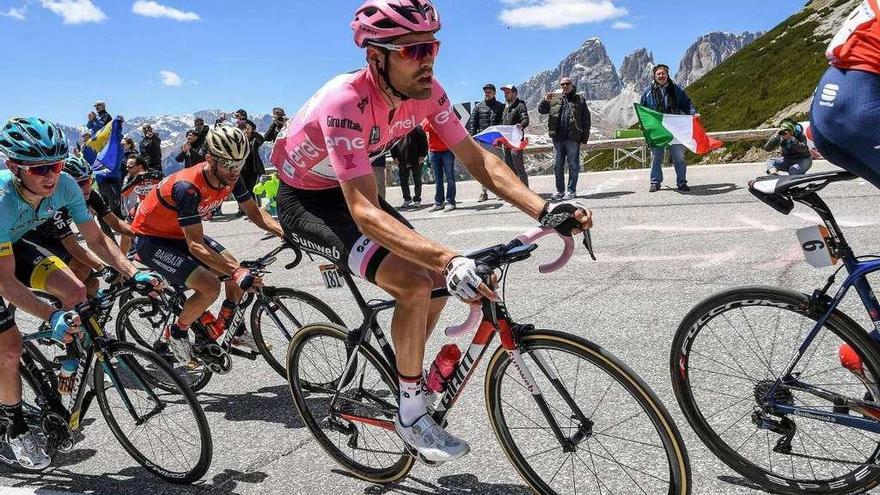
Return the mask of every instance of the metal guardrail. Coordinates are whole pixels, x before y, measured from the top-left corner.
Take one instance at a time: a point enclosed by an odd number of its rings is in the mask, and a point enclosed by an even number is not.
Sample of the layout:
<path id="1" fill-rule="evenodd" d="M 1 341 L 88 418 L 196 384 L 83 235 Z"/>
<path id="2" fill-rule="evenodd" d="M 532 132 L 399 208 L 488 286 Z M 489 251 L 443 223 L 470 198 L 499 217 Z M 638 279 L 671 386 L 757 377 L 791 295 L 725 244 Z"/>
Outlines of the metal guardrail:
<path id="1" fill-rule="evenodd" d="M 764 129 L 744 130 L 713 132 L 707 134 L 726 143 L 747 140 L 769 139 L 778 129 L 774 128 L 768 128 Z M 591 141 L 580 150 L 583 152 L 587 152 L 625 148 L 636 148 L 645 146 L 644 138 L 619 139 L 612 139 Z M 554 149 L 552 145 L 544 145 L 542 146 L 530 146 L 524 149 L 524 153 L 529 154 L 534 154 L 552 152 Z"/>

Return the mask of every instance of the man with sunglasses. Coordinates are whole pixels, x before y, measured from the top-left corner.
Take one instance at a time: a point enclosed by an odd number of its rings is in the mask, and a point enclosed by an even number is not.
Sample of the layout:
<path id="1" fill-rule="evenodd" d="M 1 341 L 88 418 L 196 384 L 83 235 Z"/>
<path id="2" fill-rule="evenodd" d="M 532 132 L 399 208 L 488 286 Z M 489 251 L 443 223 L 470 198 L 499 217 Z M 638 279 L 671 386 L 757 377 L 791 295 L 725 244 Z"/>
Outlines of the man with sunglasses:
<path id="1" fill-rule="evenodd" d="M 86 286 L 89 298 L 96 293 L 100 284 L 97 273 L 105 268 L 104 262 L 93 253 L 79 244 L 71 227 L 72 221 L 68 207 L 62 207 L 48 220 L 24 235 L 22 239 L 38 247 L 49 251 L 63 261 Z M 128 224 L 116 215 L 100 193 L 92 188 L 93 176 L 90 166 L 81 156 L 68 156 L 64 161 L 63 172 L 69 175 L 76 181 L 90 211 L 98 218 L 102 220 L 114 231 L 124 236 L 130 236 L 132 233 Z"/>
<path id="2" fill-rule="evenodd" d="M 549 204 L 527 189 L 502 160 L 475 143 L 454 113 L 445 91 L 432 74 L 440 43 L 434 36 L 440 28 L 439 14 L 429 0 L 368 0 L 356 11 L 352 25 L 356 46 L 365 49 L 367 68 L 334 78 L 318 91 L 287 125 L 273 148 L 272 159 L 283 182 L 278 195 L 279 219 L 289 239 L 306 250 L 331 259 L 337 266 L 380 286 L 397 300 L 391 331 L 397 354 L 400 390 L 398 414 L 395 423 L 397 434 L 430 461 L 443 462 L 463 456 L 470 450 L 466 443 L 442 429 L 427 413 L 422 379 L 426 338 L 434 328 L 446 299 L 430 299 L 432 287 L 446 286 L 455 297 L 471 302 L 499 296 L 479 278 L 475 262 L 440 244 L 424 238 L 378 194 L 376 180 L 371 169 L 370 157 L 383 153 L 426 118 L 475 179 L 534 218 L 566 235 L 591 226 L 590 213 L 572 203 Z"/>
<path id="3" fill-rule="evenodd" d="M 207 152 L 204 163 L 177 172 L 167 177 L 149 192 L 137 209 L 132 225 L 135 236 L 133 244 L 136 259 L 166 277 L 171 283 L 192 289 L 196 292 L 185 302 L 176 322 L 165 329 L 164 336 L 176 360 L 182 365 L 193 367 L 197 364 L 193 359 L 187 328 L 218 298 L 221 286 L 218 274 L 231 277 L 225 284 L 226 297 L 219 314 L 227 325 L 244 290 L 262 285 L 261 279 L 245 268 L 218 242 L 204 234 L 201 219 L 222 203 L 231 192 L 249 219 L 260 228 L 282 238 L 283 232 L 277 222 L 267 213 L 259 208 L 239 175 L 250 150 L 250 145 L 243 131 L 230 125 L 215 125 L 206 136 Z M 236 344 L 256 348 L 249 334 L 237 335 Z"/>
<path id="4" fill-rule="evenodd" d="M 0 295 L 18 308 L 49 322 L 55 340 L 69 342 L 79 331 L 78 315 L 69 309 L 86 299 L 86 288 L 60 259 L 48 251 L 24 240 L 22 236 L 63 208 L 67 209 L 90 249 L 125 276 L 159 287 L 162 279 L 153 274 L 138 271 L 100 230 L 90 214 L 82 193 L 73 178 L 61 172 L 69 150 L 63 133 L 56 125 L 37 118 L 18 118 L 11 120 L 0 129 L 0 149 L 7 157 L 7 170 L 0 171 Z M 2 441 L 10 446 L 21 466 L 39 470 L 49 465 L 49 459 L 31 434 L 24 419 L 21 401 L 21 380 L 19 369 L 22 342 L 12 314 L 0 298 L 0 424 L 6 427 Z M 65 309 L 58 309 L 35 296 L 30 288 L 47 292 L 57 297 Z M 71 385 L 59 382 L 59 389 Z"/>

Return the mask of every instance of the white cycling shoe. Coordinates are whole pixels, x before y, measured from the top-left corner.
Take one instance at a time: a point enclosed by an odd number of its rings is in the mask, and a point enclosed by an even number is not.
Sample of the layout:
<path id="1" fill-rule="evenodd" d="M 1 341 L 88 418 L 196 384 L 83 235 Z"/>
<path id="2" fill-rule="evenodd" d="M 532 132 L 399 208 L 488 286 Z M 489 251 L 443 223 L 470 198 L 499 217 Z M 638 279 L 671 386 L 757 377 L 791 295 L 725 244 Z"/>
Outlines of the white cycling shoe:
<path id="1" fill-rule="evenodd" d="M 234 338 L 233 345 L 237 347 L 244 347 L 249 349 L 255 352 L 261 352 L 255 342 L 251 333 L 246 331 L 246 332 Z M 272 346 L 267 345 L 270 351 Z"/>
<path id="2" fill-rule="evenodd" d="M 12 439 L 7 435 L 6 442 L 12 450 L 17 460 L 24 468 L 38 470 L 44 469 L 50 465 L 51 460 L 42 449 L 31 431 L 29 431 Z"/>
<path id="3" fill-rule="evenodd" d="M 176 361 L 181 365 L 191 369 L 193 369 L 198 366 L 198 362 L 194 360 L 191 342 L 189 340 L 188 336 L 177 338 L 172 336 L 168 327 L 167 326 L 164 335 L 169 348 Z"/>
<path id="4" fill-rule="evenodd" d="M 459 458 L 469 453 L 470 448 L 467 443 L 451 434 L 439 426 L 430 415 L 424 414 L 411 426 L 407 427 L 402 425 L 398 415 L 395 420 L 395 430 L 402 439 L 429 461 L 436 462 L 448 462 Z"/>

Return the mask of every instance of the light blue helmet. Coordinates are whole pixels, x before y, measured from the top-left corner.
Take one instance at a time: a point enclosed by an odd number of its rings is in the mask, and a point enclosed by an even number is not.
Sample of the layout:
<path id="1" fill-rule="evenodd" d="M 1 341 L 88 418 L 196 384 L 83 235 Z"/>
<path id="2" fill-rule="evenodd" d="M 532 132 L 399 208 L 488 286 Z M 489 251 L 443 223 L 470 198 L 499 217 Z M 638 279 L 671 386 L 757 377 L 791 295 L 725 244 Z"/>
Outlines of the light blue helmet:
<path id="1" fill-rule="evenodd" d="M 65 160 L 63 171 L 69 174 L 78 182 L 86 179 L 92 176 L 92 170 L 88 163 L 81 157 L 72 155 L 67 157 Z"/>
<path id="2" fill-rule="evenodd" d="M 68 148 L 64 134 L 58 126 L 39 118 L 15 118 L 8 121 L 0 131 L 0 150 L 11 160 L 26 165 L 32 162 L 43 162 L 60 161 L 68 156 Z"/>

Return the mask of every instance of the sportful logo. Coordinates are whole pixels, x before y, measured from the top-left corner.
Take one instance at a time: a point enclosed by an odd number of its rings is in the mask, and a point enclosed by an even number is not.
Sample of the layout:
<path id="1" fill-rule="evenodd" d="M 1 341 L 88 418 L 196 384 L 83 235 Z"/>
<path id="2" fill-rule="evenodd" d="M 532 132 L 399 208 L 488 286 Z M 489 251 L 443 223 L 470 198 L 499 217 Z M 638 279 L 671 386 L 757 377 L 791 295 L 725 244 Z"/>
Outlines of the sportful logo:
<path id="1" fill-rule="evenodd" d="M 839 90 L 839 86 L 836 84 L 829 83 L 822 87 L 819 104 L 822 106 L 830 107 L 834 107 L 834 100 L 835 100 Z"/>
<path id="2" fill-rule="evenodd" d="M 362 131 L 362 128 L 360 124 L 351 120 L 347 118 L 336 118 L 328 115 L 326 122 L 327 127 L 333 127 L 358 131 Z"/>

